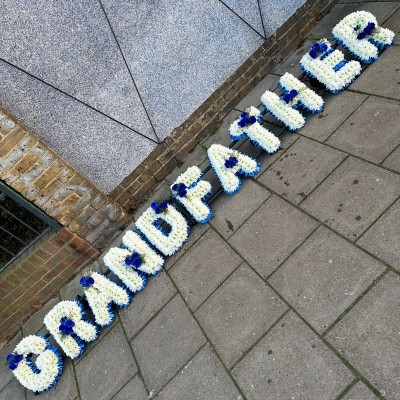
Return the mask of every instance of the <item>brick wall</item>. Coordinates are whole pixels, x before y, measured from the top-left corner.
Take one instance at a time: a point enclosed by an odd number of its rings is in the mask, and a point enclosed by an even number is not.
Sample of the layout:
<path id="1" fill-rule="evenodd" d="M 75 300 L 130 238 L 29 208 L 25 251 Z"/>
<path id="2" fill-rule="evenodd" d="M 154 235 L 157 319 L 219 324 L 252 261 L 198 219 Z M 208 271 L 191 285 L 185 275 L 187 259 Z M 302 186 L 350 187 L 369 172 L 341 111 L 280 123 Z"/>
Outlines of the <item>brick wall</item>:
<path id="1" fill-rule="evenodd" d="M 11 266 L 0 273 L 0 343 L 12 335 L 31 314 L 40 308 L 69 281 L 98 256 L 99 252 L 84 240 L 65 228 L 56 233 L 52 233 L 45 237 Z"/>
<path id="2" fill-rule="evenodd" d="M 131 219 L 126 213 L 121 206 L 105 195 L 52 151 L 33 134 L 26 129 L 4 110 L 0 109 L 0 179 L 7 183 L 8 185 L 71 231 L 92 244 L 97 248 L 101 248 L 110 242 Z"/>
<path id="3" fill-rule="evenodd" d="M 177 129 L 159 145 L 155 149 L 140 166 L 139 166 L 127 177 L 121 183 L 110 195 L 129 212 L 137 208 L 139 204 L 148 198 L 157 184 L 177 166 L 181 164 L 192 149 L 217 126 L 239 101 L 269 73 L 279 61 L 295 48 L 316 23 L 321 19 L 338 0 L 309 0 L 279 29 L 217 90 Z"/>

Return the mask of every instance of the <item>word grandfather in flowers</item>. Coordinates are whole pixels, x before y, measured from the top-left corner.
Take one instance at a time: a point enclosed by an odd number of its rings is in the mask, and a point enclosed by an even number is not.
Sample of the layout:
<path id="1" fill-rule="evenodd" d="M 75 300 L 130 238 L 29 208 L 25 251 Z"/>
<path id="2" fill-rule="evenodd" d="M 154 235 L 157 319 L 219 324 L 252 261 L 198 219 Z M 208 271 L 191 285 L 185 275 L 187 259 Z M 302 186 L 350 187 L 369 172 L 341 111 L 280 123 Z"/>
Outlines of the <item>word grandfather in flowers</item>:
<path id="1" fill-rule="evenodd" d="M 190 229 L 188 222 L 180 212 L 166 201 L 153 203 L 137 220 L 135 231 L 127 231 L 123 237 L 121 247 L 111 248 L 104 257 L 104 263 L 123 284 L 118 284 L 98 272 L 88 272 L 80 281 L 95 322 L 86 319 L 85 309 L 80 301 L 63 301 L 54 306 L 44 318 L 44 323 L 65 355 L 73 359 L 80 357 L 84 351 L 86 343 L 96 340 L 99 334 L 99 329 L 110 325 L 115 318 L 111 306 L 128 307 L 135 293 L 145 289 L 147 276 L 155 275 L 161 271 L 165 256 L 171 256 L 180 249 L 188 237 Z M 334 40 L 349 51 L 358 61 L 346 59 L 341 51 L 333 48 L 328 40 L 323 39 L 313 44 L 309 51 L 301 58 L 300 65 L 305 74 L 319 81 L 329 92 L 338 93 L 352 83 L 362 70 L 360 63 L 371 63 L 377 59 L 380 53 L 394 42 L 394 32 L 378 26 L 376 18 L 368 12 L 360 11 L 349 14 L 335 26 L 332 31 Z M 7 359 L 10 368 L 20 383 L 32 391 L 43 392 L 55 386 L 63 371 L 63 362 L 59 349 L 50 345 L 48 338 L 40 335 L 31 335 L 22 339 Z M 291 74 L 286 73 L 280 78 L 279 85 L 282 95 L 267 91 L 261 96 L 261 102 L 266 111 L 280 121 L 291 131 L 299 130 L 305 123 L 305 117 L 299 109 L 312 113 L 320 113 L 324 105 L 323 99 Z M 256 160 L 240 152 L 218 144 L 213 144 L 208 151 L 209 162 L 227 194 L 235 194 L 241 188 L 241 177 L 251 177 L 259 172 L 260 166 Z M 202 173 L 198 167 L 192 165 L 171 185 L 172 195 L 198 223 L 206 223 L 212 217 L 212 211 L 206 201 L 212 190 L 211 183 L 202 180 Z M 247 138 L 255 145 L 272 154 L 280 149 L 280 140 L 260 124 L 263 115 L 256 107 L 249 107 L 230 127 L 229 134 L 233 140 Z M 37 355 L 36 362 L 32 361 L 32 355 Z M 170 227 L 168 231 L 162 227 L 166 225 Z"/>

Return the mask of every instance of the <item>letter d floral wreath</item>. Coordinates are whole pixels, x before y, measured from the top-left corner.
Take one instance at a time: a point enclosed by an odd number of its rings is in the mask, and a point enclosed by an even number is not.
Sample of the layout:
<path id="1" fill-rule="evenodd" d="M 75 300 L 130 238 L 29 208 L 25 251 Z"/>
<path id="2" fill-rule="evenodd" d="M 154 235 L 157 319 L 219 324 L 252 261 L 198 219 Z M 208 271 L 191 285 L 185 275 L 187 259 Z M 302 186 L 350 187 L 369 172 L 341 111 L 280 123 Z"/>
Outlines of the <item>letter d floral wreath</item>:
<path id="1" fill-rule="evenodd" d="M 119 278 L 120 284 L 99 273 L 91 272 L 79 279 L 95 322 L 86 319 L 86 311 L 80 301 L 61 301 L 44 317 L 44 323 L 65 355 L 73 359 L 80 357 L 84 351 L 86 344 L 97 339 L 100 329 L 111 324 L 114 319 L 113 305 L 120 308 L 129 306 L 134 294 L 144 289 L 147 277 L 158 274 L 162 269 L 165 257 L 170 256 L 179 250 L 188 237 L 190 229 L 187 220 L 175 207 L 166 201 L 153 203 L 136 221 L 136 231 L 127 231 L 123 237 L 121 247 L 110 249 L 104 257 L 104 264 Z M 342 52 L 334 48 L 326 38 L 316 42 L 301 59 L 300 65 L 305 74 L 317 80 L 331 93 L 339 93 L 352 83 L 361 72 L 361 63 L 371 63 L 377 59 L 380 53 L 394 42 L 394 32 L 378 26 L 376 18 L 368 12 L 358 11 L 346 16 L 332 30 L 334 40 L 358 60 L 346 60 Z M 23 386 L 35 392 L 43 392 L 55 386 L 63 372 L 63 361 L 59 350 L 50 344 L 46 336 L 32 335 L 22 339 L 11 354 L 7 356 L 8 367 Z M 324 103 L 322 98 L 288 72 L 280 78 L 279 86 L 282 92 L 280 96 L 267 90 L 260 98 L 265 111 L 280 121 L 291 131 L 299 130 L 306 123 L 302 110 L 317 114 L 322 111 Z M 210 164 L 227 195 L 236 193 L 241 188 L 241 177 L 253 176 L 259 172 L 260 166 L 254 159 L 240 152 L 215 143 L 207 151 Z M 212 211 L 206 201 L 212 190 L 211 183 L 202 180 L 202 173 L 198 167 L 193 166 L 179 176 L 171 186 L 172 195 L 197 223 L 206 223 L 212 217 Z M 271 154 L 279 150 L 280 140 L 260 124 L 263 116 L 257 108 L 251 106 L 231 125 L 229 133 L 233 141 L 247 137 L 253 144 Z M 36 361 L 32 360 L 33 354 L 37 356 Z M 170 226 L 168 232 L 164 225 Z"/>

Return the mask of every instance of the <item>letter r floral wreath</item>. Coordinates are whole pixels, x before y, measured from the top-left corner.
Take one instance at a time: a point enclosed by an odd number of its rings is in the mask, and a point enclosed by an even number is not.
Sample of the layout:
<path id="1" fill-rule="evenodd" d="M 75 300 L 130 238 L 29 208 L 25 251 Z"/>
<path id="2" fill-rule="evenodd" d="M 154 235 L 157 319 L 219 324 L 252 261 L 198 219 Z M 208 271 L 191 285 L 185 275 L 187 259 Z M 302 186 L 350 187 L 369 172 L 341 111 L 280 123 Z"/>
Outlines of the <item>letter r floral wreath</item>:
<path id="1" fill-rule="evenodd" d="M 162 269 L 165 257 L 177 253 L 189 236 L 190 229 L 187 220 L 171 203 L 164 201 L 154 203 L 137 219 L 135 231 L 128 231 L 123 235 L 121 247 L 111 248 L 104 257 L 104 263 L 119 279 L 120 283 L 116 283 L 104 275 L 96 272 L 89 272 L 79 280 L 95 321 L 86 320 L 86 311 L 81 301 L 61 301 L 44 318 L 45 325 L 66 356 L 75 359 L 83 354 L 86 344 L 97 339 L 100 329 L 111 324 L 114 319 L 113 305 L 119 308 L 129 306 L 134 295 L 145 288 L 147 277 L 158 274 Z M 377 60 L 381 52 L 394 42 L 394 32 L 379 26 L 375 17 L 368 12 L 360 11 L 349 14 L 333 28 L 333 39 L 359 61 L 346 59 L 341 51 L 333 48 L 327 38 L 313 44 L 308 52 L 301 58 L 300 65 L 305 74 L 319 81 L 329 92 L 339 93 L 352 83 L 362 71 L 360 62 L 368 64 Z M 23 386 L 35 392 L 42 392 L 50 389 L 56 385 L 63 371 L 62 357 L 58 348 L 50 345 L 48 338 L 41 335 L 31 335 L 22 339 L 11 354 L 7 356 L 8 367 Z M 281 96 L 267 90 L 261 97 L 261 102 L 266 111 L 280 121 L 291 131 L 299 130 L 306 123 L 301 109 L 313 113 L 321 112 L 324 104 L 322 98 L 292 75 L 287 73 L 280 78 L 279 87 L 282 91 Z M 254 159 L 236 150 L 214 143 L 208 150 L 209 161 L 226 194 L 235 194 L 241 188 L 241 177 L 253 176 L 259 172 L 260 166 Z M 212 217 L 212 211 L 206 201 L 212 190 L 211 183 L 202 180 L 202 173 L 198 167 L 193 166 L 179 176 L 171 186 L 172 196 L 197 223 L 206 223 Z M 250 107 L 230 127 L 229 134 L 233 140 L 248 138 L 253 144 L 271 154 L 279 150 L 281 144 L 278 138 L 260 124 L 264 115 L 255 107 Z M 32 360 L 33 354 L 37 356 L 36 361 Z"/>

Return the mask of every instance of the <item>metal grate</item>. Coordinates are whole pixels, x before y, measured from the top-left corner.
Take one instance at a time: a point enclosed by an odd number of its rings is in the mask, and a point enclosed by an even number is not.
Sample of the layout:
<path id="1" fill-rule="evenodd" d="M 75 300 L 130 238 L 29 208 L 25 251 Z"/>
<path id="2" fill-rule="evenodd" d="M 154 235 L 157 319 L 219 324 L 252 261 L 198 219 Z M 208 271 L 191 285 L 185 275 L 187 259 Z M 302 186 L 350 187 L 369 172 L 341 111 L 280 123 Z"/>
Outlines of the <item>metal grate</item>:
<path id="1" fill-rule="evenodd" d="M 32 204 L 0 181 L 0 271 L 7 267 L 18 257 L 49 231 L 60 229 L 60 225 L 38 209 Z"/>

